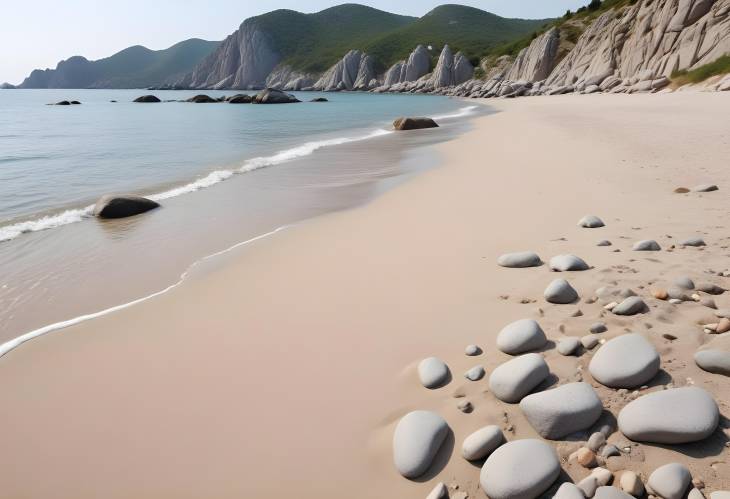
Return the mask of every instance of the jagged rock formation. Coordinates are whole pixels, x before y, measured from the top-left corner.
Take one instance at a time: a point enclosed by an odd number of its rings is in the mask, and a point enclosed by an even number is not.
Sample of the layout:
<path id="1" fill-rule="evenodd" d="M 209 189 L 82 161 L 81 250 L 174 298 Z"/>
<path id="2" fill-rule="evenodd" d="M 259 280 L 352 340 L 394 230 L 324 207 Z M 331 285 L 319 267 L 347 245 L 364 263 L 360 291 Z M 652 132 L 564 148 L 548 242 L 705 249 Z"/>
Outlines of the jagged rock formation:
<path id="1" fill-rule="evenodd" d="M 677 70 L 690 70 L 709 63 L 730 52 L 730 0 L 642 0 L 618 11 L 610 10 L 599 16 L 582 34 L 573 48 L 562 60 L 558 61 L 559 32 L 553 29 L 534 40 L 528 48 L 523 50 L 513 62 L 490 73 L 487 80 L 472 80 L 443 92 L 451 95 L 482 97 L 514 97 L 522 95 L 551 95 L 575 92 L 587 93 L 606 92 L 619 93 L 652 92 L 660 90 L 669 85 L 671 75 Z M 724 79 L 712 87 L 718 90 L 728 87 Z"/>
<path id="2" fill-rule="evenodd" d="M 387 73 L 385 84 L 375 89 L 376 92 L 417 92 L 421 93 L 438 91 L 442 89 L 449 88 L 459 85 L 471 79 L 474 74 L 474 67 L 466 57 L 460 52 L 454 54 L 448 45 L 444 45 L 437 64 L 432 73 L 426 74 L 415 80 L 408 80 L 390 85 L 386 84 L 389 78 Z M 401 64 L 400 69 L 402 73 L 407 68 L 405 64 Z M 398 63 L 388 73 L 397 71 Z"/>
<path id="3" fill-rule="evenodd" d="M 374 63 L 371 57 L 364 53 L 358 50 L 351 50 L 339 61 L 327 71 L 322 76 L 312 87 L 313 90 L 328 91 L 357 90 L 368 90 L 378 85 L 374 67 Z"/>
<path id="4" fill-rule="evenodd" d="M 416 81 L 430 72 L 431 60 L 431 56 L 428 50 L 422 45 L 418 45 L 416 49 L 410 54 L 407 60 L 399 61 L 386 72 L 384 79 L 384 86 L 389 87 L 401 83 Z"/>
<path id="5" fill-rule="evenodd" d="M 293 70 L 289 65 L 280 65 L 266 78 L 266 87 L 279 89 L 287 91 L 299 91 L 313 86 L 316 80 L 315 76 Z"/>

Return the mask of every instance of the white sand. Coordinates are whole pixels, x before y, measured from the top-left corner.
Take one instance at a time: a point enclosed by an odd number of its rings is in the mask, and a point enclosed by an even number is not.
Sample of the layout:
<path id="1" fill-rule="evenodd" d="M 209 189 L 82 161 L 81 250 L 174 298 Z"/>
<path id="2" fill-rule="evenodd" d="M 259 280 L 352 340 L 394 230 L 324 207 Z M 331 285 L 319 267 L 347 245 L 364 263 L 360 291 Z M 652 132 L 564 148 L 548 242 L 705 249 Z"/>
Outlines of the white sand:
<path id="1" fill-rule="evenodd" d="M 439 479 L 478 497 L 478 468 L 459 458 L 461 439 L 486 423 L 515 428 L 509 439 L 536 435 L 515 406 L 501 404 L 485 392 L 488 378 L 472 384 L 461 373 L 481 362 L 490 371 L 509 357 L 496 351 L 494 340 L 501 327 L 517 318 L 536 317 L 552 340 L 559 339 L 561 323 L 569 335 L 583 336 L 601 314 L 601 305 L 545 305 L 541 292 L 555 276 L 547 268 L 514 270 L 497 267 L 496 258 L 504 252 L 533 249 L 546 260 L 557 254 L 576 253 L 596 269 L 568 277 L 584 298 L 612 281 L 646 295 L 650 284 L 685 274 L 723 284 L 724 279 L 707 277 L 705 269 L 725 270 L 730 181 L 730 99 L 724 94 L 567 96 L 489 102 L 504 112 L 477 119 L 475 130 L 439 148 L 445 164 L 359 209 L 318 219 L 242 249 L 169 293 L 139 305 L 29 342 L 0 359 L 0 389 L 6 433 L 0 453 L 4 497 L 106 499 L 220 498 L 425 497 Z M 730 398 L 727 378 L 701 372 L 690 356 L 706 338 L 695 322 L 713 318 L 709 310 L 690 303 L 675 309 L 647 297 L 653 312 L 638 318 L 607 317 L 610 338 L 628 329 L 649 333 L 676 385 L 692 382 L 713 392 L 726 415 Z M 411 483 L 397 475 L 391 463 L 390 439 L 396 419 L 414 408 L 438 410 L 450 423 L 457 437 L 452 458 L 438 476 Z M 714 490 L 729 487 L 730 473 L 721 437 L 677 452 L 643 445 L 611 465 L 647 473 L 668 461 L 684 462 Z M 449 363 L 455 380 L 442 390 L 428 391 L 419 386 L 414 368 L 419 360 L 435 354 Z M 652 238 L 668 248 L 675 240 L 702 234 L 710 247 L 644 255 L 628 251 L 635 240 Z M 563 358 L 552 349 L 545 356 L 560 381 L 575 380 L 577 366 L 586 366 L 590 356 Z M 677 195 L 673 188 L 711 182 L 721 186 L 718 193 Z M 576 222 L 587 213 L 601 216 L 609 227 L 597 230 L 578 229 Z M 459 388 L 476 407 L 471 415 L 458 412 L 452 393 Z M 627 401 L 600 387 L 598 392 L 615 415 Z M 481 357 L 465 357 L 463 348 L 473 342 L 486 350 Z M 568 464 L 563 468 L 576 480 L 588 472 Z M 596 248 L 599 239 L 613 240 L 613 248 Z M 668 332 L 680 338 L 672 344 L 661 337 Z M 730 296 L 720 296 L 717 304 L 730 307 Z M 560 444 L 562 455 L 576 448 Z M 579 307 L 585 316 L 569 318 Z"/>

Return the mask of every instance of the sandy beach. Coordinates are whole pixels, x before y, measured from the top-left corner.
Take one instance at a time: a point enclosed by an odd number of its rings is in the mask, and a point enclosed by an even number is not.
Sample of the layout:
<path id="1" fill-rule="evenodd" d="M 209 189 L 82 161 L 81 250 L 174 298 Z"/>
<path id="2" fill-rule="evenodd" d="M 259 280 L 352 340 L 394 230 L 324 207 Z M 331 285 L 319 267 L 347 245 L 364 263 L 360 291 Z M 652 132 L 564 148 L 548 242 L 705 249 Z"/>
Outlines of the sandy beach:
<path id="1" fill-rule="evenodd" d="M 661 354 L 663 372 L 642 392 L 692 384 L 710 391 L 724 416 L 730 415 L 730 387 L 725 376 L 704 372 L 692 361 L 696 350 L 720 336 L 706 334 L 700 325 L 718 321 L 711 309 L 693 302 L 674 305 L 652 298 L 650 288 L 667 288 L 677 276 L 728 286 L 728 279 L 709 273 L 727 270 L 730 136 L 727 129 L 730 99 L 719 93 L 678 92 L 652 95 L 578 95 L 483 101 L 500 112 L 475 119 L 471 132 L 433 148 L 442 164 L 356 209 L 316 218 L 212 260 L 172 292 L 127 309 L 32 340 L 0 358 L 0 389 L 6 433 L 0 453 L 4 497 L 36 499 L 280 498 L 285 497 L 424 498 L 439 481 L 457 486 L 470 497 L 485 497 L 479 486 L 479 467 L 461 458 L 461 440 L 487 423 L 501 426 L 508 440 L 537 437 L 518 407 L 498 401 L 488 390 L 488 374 L 511 357 L 498 351 L 494 342 L 500 329 L 519 318 L 537 319 L 553 343 L 566 336 L 583 337 L 595 321 L 607 323 L 606 341 L 628 331 L 643 333 Z M 719 431 L 703 443 L 677 446 L 631 445 L 631 451 L 609 459 L 605 467 L 615 472 L 630 469 L 645 476 L 668 462 L 682 462 L 712 491 L 730 488 L 727 420 L 722 418 Z M 448 422 L 454 434 L 430 471 L 415 481 L 404 480 L 393 467 L 391 440 L 398 419 L 415 408 L 438 411 Z M 584 258 L 593 269 L 565 275 L 582 299 L 573 305 L 546 304 L 542 292 L 556 276 L 548 267 L 509 269 L 496 265 L 500 254 L 528 249 L 545 259 L 568 252 Z M 586 369 L 593 353 L 563 357 L 552 347 L 543 352 L 557 383 L 589 381 L 614 417 L 632 398 L 595 382 Z M 633 290 L 649 304 L 650 312 L 632 317 L 615 316 L 590 299 L 600 287 Z M 444 389 L 425 390 L 415 373 L 419 360 L 435 355 L 448 363 L 454 378 Z M 562 458 L 565 475 L 578 482 L 591 472 L 567 459 L 580 442 L 550 442 Z M 650 253 L 631 252 L 634 242 L 654 238 L 664 250 Z M 674 188 L 717 183 L 718 192 L 675 194 Z M 607 227 L 589 230 L 576 226 L 584 215 L 598 215 Z M 461 374 L 477 364 L 486 367 L 487 378 L 470 382 Z M 681 239 L 703 236 L 707 248 L 673 248 Z M 466 345 L 478 344 L 485 352 L 476 358 L 463 355 Z M 730 294 L 713 297 L 719 308 L 730 308 Z M 456 409 L 464 398 L 475 406 L 468 415 Z M 628 440 L 617 431 L 608 440 L 620 446 Z M 604 238 L 614 243 L 609 247 L 596 246 Z"/>

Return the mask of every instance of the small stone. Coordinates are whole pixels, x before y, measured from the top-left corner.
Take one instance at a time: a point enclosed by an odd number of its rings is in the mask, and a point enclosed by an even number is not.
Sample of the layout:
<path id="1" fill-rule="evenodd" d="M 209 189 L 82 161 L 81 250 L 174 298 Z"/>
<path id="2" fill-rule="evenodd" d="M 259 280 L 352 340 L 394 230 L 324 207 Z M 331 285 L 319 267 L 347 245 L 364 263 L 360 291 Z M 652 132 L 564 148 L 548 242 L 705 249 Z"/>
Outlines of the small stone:
<path id="1" fill-rule="evenodd" d="M 696 488 L 692 488 L 688 494 L 687 499 L 705 499 L 704 495 L 700 490 Z M 730 496 L 730 494 L 727 495 Z"/>
<path id="2" fill-rule="evenodd" d="M 424 474 L 430 466 L 450 431 L 447 422 L 439 415 L 430 411 L 415 411 L 406 415 L 401 419 L 396 427 L 393 439 L 393 453 L 395 466 L 401 475 L 407 478 L 416 478 Z"/>
<path id="3" fill-rule="evenodd" d="M 577 486 L 581 491 L 587 499 L 593 498 L 598 488 L 597 477 L 590 475 L 578 482 Z"/>
<path id="4" fill-rule="evenodd" d="M 611 311 L 619 305 L 619 303 L 615 301 L 612 301 L 604 306 L 604 310 Z"/>
<path id="5" fill-rule="evenodd" d="M 707 246 L 705 242 L 702 238 L 698 237 L 694 237 L 696 238 L 690 238 L 683 241 L 680 244 L 684 246 L 697 247 Z"/>
<path id="6" fill-rule="evenodd" d="M 597 243 L 598 248 L 599 247 L 607 247 L 612 246 L 612 245 L 611 241 L 607 240 L 602 240 Z"/>
<path id="7" fill-rule="evenodd" d="M 592 468 L 597 465 L 595 453 L 591 450 L 585 447 L 582 447 L 577 452 L 577 460 L 580 465 L 586 468 Z"/>
<path id="8" fill-rule="evenodd" d="M 667 291 L 663 289 L 653 289 L 651 293 L 654 298 L 661 300 L 667 300 L 669 297 Z"/>
<path id="9" fill-rule="evenodd" d="M 578 222 L 578 226 L 585 228 L 600 228 L 605 226 L 605 224 L 598 216 L 589 215 L 584 217 Z"/>
<path id="10" fill-rule="evenodd" d="M 717 307 L 716 303 L 714 299 L 708 296 L 703 296 L 705 297 L 701 297 L 699 303 L 704 306 L 711 309 L 717 309 Z"/>
<path id="11" fill-rule="evenodd" d="M 697 186 L 692 189 L 695 192 L 699 192 L 701 193 L 718 191 L 719 189 L 718 185 L 712 184 L 704 184 Z M 670 498 L 666 498 L 664 499 L 668 499 Z"/>
<path id="12" fill-rule="evenodd" d="M 597 322 L 599 323 L 595 323 L 590 326 L 590 332 L 593 334 L 600 334 L 606 332 L 608 329 L 605 323 L 601 322 Z"/>
<path id="13" fill-rule="evenodd" d="M 689 277 L 683 276 L 674 280 L 674 285 L 682 289 L 689 290 L 694 290 L 695 286 L 694 282 Z"/>
<path id="14" fill-rule="evenodd" d="M 634 244 L 633 251 L 660 251 L 661 249 L 660 245 L 656 241 L 652 240 L 643 240 Z"/>
<path id="15" fill-rule="evenodd" d="M 579 297 L 577 292 L 565 279 L 556 279 L 547 287 L 544 293 L 544 297 L 549 303 L 558 304 L 568 304 L 573 303 L 578 300 Z"/>
<path id="16" fill-rule="evenodd" d="M 538 323 L 531 319 L 523 319 L 514 322 L 504 327 L 497 336 L 497 346 L 499 350 L 510 355 L 515 355 L 535 350 L 541 349 L 548 342 L 544 332 Z"/>
<path id="17" fill-rule="evenodd" d="M 482 354 L 482 352 L 481 348 L 476 345 L 468 345 L 465 349 L 465 355 L 470 356 L 477 356 Z"/>
<path id="18" fill-rule="evenodd" d="M 695 488 L 699 489 L 703 489 L 705 488 L 705 484 L 703 480 L 699 478 L 693 478 L 692 483 Z"/>
<path id="19" fill-rule="evenodd" d="M 443 482 L 439 482 L 436 486 L 426 498 L 427 499 L 448 499 L 448 490 Z"/>
<path id="20" fill-rule="evenodd" d="M 627 298 L 611 310 L 615 315 L 630 316 L 648 311 L 648 308 L 646 304 L 640 297 L 634 296 Z"/>
<path id="21" fill-rule="evenodd" d="M 582 259 L 574 255 L 566 254 L 568 255 L 561 255 L 553 257 L 550 261 L 549 266 L 551 270 L 556 272 L 579 271 L 584 271 L 590 268 L 588 264 Z"/>
<path id="22" fill-rule="evenodd" d="M 564 482 L 558 489 L 552 499 L 585 499 L 583 491 L 574 484 L 569 482 Z"/>
<path id="23" fill-rule="evenodd" d="M 625 492 L 630 495 L 635 497 L 639 497 L 643 495 L 645 489 L 643 484 L 641 480 L 637 474 L 633 471 L 627 470 L 621 475 L 620 482 L 620 488 Z"/>
<path id="24" fill-rule="evenodd" d="M 581 338 L 580 341 L 582 345 L 586 350 L 590 350 L 596 347 L 600 343 L 600 338 L 596 336 L 592 335 L 588 335 Z"/>
<path id="25" fill-rule="evenodd" d="M 730 331 L 730 319 L 724 318 L 722 318 L 717 324 L 716 328 L 715 329 L 716 333 L 721 334 Z"/>
<path id="26" fill-rule="evenodd" d="M 448 381 L 450 377 L 450 372 L 448 366 L 441 360 L 435 357 L 431 357 L 420 361 L 418 368 L 418 372 L 419 378 L 423 386 L 429 389 L 435 389 L 444 386 Z"/>
<path id="27" fill-rule="evenodd" d="M 543 262 L 537 254 L 533 252 L 528 251 L 526 252 L 519 252 L 502 255 L 498 260 L 498 265 L 509 268 L 525 268 L 541 266 Z"/>
<path id="28" fill-rule="evenodd" d="M 505 438 L 501 429 L 497 426 L 487 426 L 471 434 L 463 440 L 462 449 L 462 455 L 466 460 L 473 461 L 484 459 L 505 442 Z"/>
<path id="29" fill-rule="evenodd" d="M 694 359 L 696 364 L 702 369 L 707 372 L 726 376 L 730 376 L 730 351 L 709 349 L 707 350 L 701 350 L 695 353 Z"/>
<path id="30" fill-rule="evenodd" d="M 501 401 L 509 403 L 517 403 L 547 378 L 549 374 L 549 367 L 541 355 L 532 353 L 515 358 L 497 367 L 490 375 L 489 384 L 490 391 Z"/>
<path id="31" fill-rule="evenodd" d="M 706 293 L 712 295 L 722 295 L 725 291 L 725 289 L 712 283 L 705 282 L 701 282 L 697 284 L 695 289 L 701 292 Z"/>
<path id="32" fill-rule="evenodd" d="M 464 375 L 465 378 L 471 381 L 477 381 L 483 378 L 485 374 L 485 369 L 481 366 L 475 366 L 466 372 Z"/>
<path id="33" fill-rule="evenodd" d="M 587 446 L 591 451 L 597 452 L 604 446 L 606 442 L 606 438 L 604 434 L 600 432 L 594 432 L 589 438 L 587 442 Z"/>
<path id="34" fill-rule="evenodd" d="M 608 486 L 603 486 L 598 488 L 595 494 L 595 499 L 632 499 L 632 496 L 629 495 L 622 491 L 617 488 Z"/>
<path id="35" fill-rule="evenodd" d="M 467 414 L 472 412 L 473 411 L 473 407 L 472 403 L 466 400 L 462 400 L 457 406 L 458 410 L 459 410 L 463 413 Z"/>
<path id="36" fill-rule="evenodd" d="M 595 468 L 591 474 L 592 476 L 596 477 L 599 487 L 605 486 L 609 484 L 613 477 L 612 473 L 607 469 L 598 467 L 600 468 Z"/>
<path id="37" fill-rule="evenodd" d="M 580 340 L 574 337 L 570 337 L 561 339 L 558 343 L 557 348 L 557 352 L 564 356 L 569 356 L 575 354 L 578 350 L 581 345 Z"/>
<path id="38" fill-rule="evenodd" d="M 480 478 L 481 487 L 490 499 L 535 499 L 545 492 L 557 479 L 561 470 L 557 454 L 551 446 L 542 441 L 534 439 L 526 439 L 513 441 L 499 447 L 488 457 L 481 471 Z M 519 469 L 519 473 L 514 472 Z"/>
<path id="39" fill-rule="evenodd" d="M 684 465 L 677 463 L 670 463 L 655 470 L 650 476 L 647 483 L 649 488 L 658 495 L 664 499 L 682 499 L 691 482 L 691 475 L 688 469 Z"/>
<path id="40" fill-rule="evenodd" d="M 601 456 L 606 459 L 610 457 L 620 456 L 621 454 L 620 450 L 614 445 L 606 445 L 603 449 L 601 453 Z"/>
<path id="41" fill-rule="evenodd" d="M 690 191 L 690 189 L 685 187 L 679 187 L 674 190 L 674 193 L 684 194 L 685 193 L 689 193 Z"/>

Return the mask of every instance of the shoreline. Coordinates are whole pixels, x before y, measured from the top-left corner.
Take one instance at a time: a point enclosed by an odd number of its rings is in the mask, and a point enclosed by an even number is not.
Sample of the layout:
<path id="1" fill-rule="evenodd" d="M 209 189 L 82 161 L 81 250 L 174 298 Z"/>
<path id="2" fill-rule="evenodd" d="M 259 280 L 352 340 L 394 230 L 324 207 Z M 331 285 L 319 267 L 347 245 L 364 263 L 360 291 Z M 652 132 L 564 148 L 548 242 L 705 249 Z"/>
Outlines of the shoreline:
<path id="1" fill-rule="evenodd" d="M 500 253 L 533 249 L 545 258 L 565 251 L 584 256 L 595 270 L 568 277 L 585 298 L 600 286 L 647 286 L 687 272 L 698 278 L 724 261 L 717 251 L 727 237 L 718 227 L 729 208 L 724 195 L 672 194 L 674 187 L 713 182 L 726 189 L 730 180 L 725 164 L 730 145 L 719 127 L 730 106 L 721 94 L 667 94 L 640 96 L 575 96 L 495 102 L 498 113 L 476 118 L 473 130 L 436 147 L 443 163 L 353 210 L 328 214 L 226 255 L 210 270 L 165 295 L 26 344 L 0 359 L 0 387 L 6 395 L 8 421 L 15 429 L 0 454 L 0 464 L 9 471 L 7 493 L 32 497 L 157 497 L 313 497 L 425 497 L 437 481 L 460 484 L 460 489 L 479 498 L 477 468 L 459 457 L 462 437 L 486 423 L 515 427 L 508 439 L 535 437 L 517 407 L 492 402 L 484 382 L 465 382 L 460 374 L 479 362 L 490 371 L 508 358 L 494 349 L 495 333 L 508 322 L 543 311 L 540 321 L 551 339 L 580 334 L 596 317 L 598 305 L 546 306 L 540 296 L 553 276 L 545 267 L 529 273 L 496 267 Z M 628 328 L 640 328 L 671 362 L 663 366 L 678 385 L 689 379 L 713 393 L 727 415 L 727 379 L 700 371 L 686 359 L 707 337 L 687 333 L 689 326 L 709 314 L 692 303 L 668 310 L 653 301 L 651 315 L 633 319 L 608 317 L 609 338 Z M 448 465 L 413 483 L 393 470 L 390 442 L 395 421 L 412 409 L 435 409 L 448 419 L 456 437 Z M 620 463 L 647 472 L 669 459 L 689 463 L 713 491 L 728 487 L 728 464 L 717 465 L 714 446 L 693 460 L 685 453 L 642 445 L 642 460 L 630 456 Z M 454 379 L 446 388 L 430 393 L 418 385 L 414 365 L 430 355 L 440 355 L 451 367 Z M 673 238 L 703 235 L 711 246 L 703 251 L 685 250 L 638 256 L 629 251 L 634 240 L 655 238 L 668 248 Z M 562 380 L 571 379 L 587 358 L 563 358 L 546 351 L 551 370 Z M 575 228 L 577 220 L 587 214 L 601 215 L 609 227 L 596 232 Z M 458 412 L 454 392 L 462 392 L 475 405 L 472 414 Z M 474 342 L 486 352 L 479 358 L 464 357 L 463 348 Z M 577 481 L 585 471 L 566 463 L 564 471 Z M 594 245 L 601 238 L 613 239 L 614 247 L 605 251 Z M 661 340 L 662 332 L 676 335 L 676 342 Z M 66 417 L 47 421 L 48 413 Z M 583 317 L 569 317 L 580 307 Z M 607 409 L 621 407 L 617 399 Z"/>

